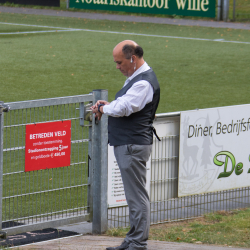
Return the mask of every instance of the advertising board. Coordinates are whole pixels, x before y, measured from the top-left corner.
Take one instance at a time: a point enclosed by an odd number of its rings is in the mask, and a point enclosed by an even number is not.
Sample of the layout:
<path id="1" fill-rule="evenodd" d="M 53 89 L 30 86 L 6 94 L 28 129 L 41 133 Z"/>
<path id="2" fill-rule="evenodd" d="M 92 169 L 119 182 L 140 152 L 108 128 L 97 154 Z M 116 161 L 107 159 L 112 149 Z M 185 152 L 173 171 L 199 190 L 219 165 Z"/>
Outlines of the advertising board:
<path id="1" fill-rule="evenodd" d="M 123 184 L 119 168 L 113 150 L 113 146 L 108 145 L 108 207 L 116 207 L 123 206 L 127 205 Z M 148 192 L 149 195 L 150 193 L 150 168 L 151 162 L 150 158 L 146 165 L 147 169 L 147 179 L 146 188 Z"/>
<path id="2" fill-rule="evenodd" d="M 240 105 L 238 106 L 225 107 L 181 112 L 180 123 L 180 140 L 179 163 L 179 170 L 178 197 L 211 192 L 239 188 L 249 186 L 250 174 L 250 153 L 249 149 L 250 129 L 250 105 Z"/>
<path id="3" fill-rule="evenodd" d="M 25 171 L 31 171 L 44 169 L 55 168 L 59 167 L 70 166 L 71 144 L 71 120 L 66 120 L 68 121 L 50 122 L 34 124 L 30 124 L 26 125 L 26 132 L 25 155 Z"/>
<path id="4" fill-rule="evenodd" d="M 215 17 L 215 12 L 216 0 L 70 0 L 69 5 L 70 8 L 86 9 L 90 9 L 128 12 L 143 13 L 160 14 L 173 15 L 194 16 Z"/>

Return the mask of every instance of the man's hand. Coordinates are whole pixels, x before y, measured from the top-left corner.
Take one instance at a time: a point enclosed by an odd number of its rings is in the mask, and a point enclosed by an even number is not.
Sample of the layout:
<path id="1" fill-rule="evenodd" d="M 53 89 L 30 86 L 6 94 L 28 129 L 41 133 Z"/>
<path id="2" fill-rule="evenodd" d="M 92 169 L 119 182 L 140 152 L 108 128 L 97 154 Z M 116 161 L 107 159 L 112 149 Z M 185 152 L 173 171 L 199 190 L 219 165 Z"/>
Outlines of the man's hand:
<path id="1" fill-rule="evenodd" d="M 98 108 L 98 105 L 101 104 L 107 105 L 110 103 L 104 100 L 98 100 L 95 105 L 92 106 L 91 109 L 94 108 Z"/>
<path id="2" fill-rule="evenodd" d="M 98 120 L 102 120 L 101 119 L 103 112 L 103 106 L 100 107 L 100 113 L 98 110 L 98 105 L 101 104 L 108 105 L 109 103 L 109 102 L 102 100 L 98 100 L 95 105 L 94 105 L 89 109 L 91 109 L 94 114 L 95 112 L 95 116 Z"/>

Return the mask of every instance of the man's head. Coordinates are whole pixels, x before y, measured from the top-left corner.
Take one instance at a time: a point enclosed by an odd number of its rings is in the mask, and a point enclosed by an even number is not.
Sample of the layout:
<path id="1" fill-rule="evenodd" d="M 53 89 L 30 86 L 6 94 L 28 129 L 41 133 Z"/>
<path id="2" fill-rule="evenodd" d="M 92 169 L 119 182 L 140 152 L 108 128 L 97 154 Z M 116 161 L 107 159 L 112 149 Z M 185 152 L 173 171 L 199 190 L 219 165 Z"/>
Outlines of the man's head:
<path id="1" fill-rule="evenodd" d="M 125 40 L 116 45 L 114 49 L 113 50 L 113 55 L 114 61 L 116 64 L 116 68 L 120 70 L 122 74 L 128 77 L 130 77 L 136 70 L 142 66 L 144 62 L 143 55 L 143 50 L 138 44 L 133 41 L 129 40 Z"/>

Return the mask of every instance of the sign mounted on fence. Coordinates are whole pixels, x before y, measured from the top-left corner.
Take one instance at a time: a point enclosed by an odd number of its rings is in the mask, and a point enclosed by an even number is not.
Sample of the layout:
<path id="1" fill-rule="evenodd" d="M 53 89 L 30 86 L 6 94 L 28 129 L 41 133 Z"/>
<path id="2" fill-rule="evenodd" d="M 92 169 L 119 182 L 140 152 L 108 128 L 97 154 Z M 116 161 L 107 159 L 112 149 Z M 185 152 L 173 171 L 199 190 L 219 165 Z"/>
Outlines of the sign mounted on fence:
<path id="1" fill-rule="evenodd" d="M 114 207 L 125 206 L 128 204 L 127 203 L 124 190 L 123 182 L 121 176 L 120 170 L 115 157 L 113 150 L 113 146 L 108 145 L 108 207 Z M 148 192 L 149 196 L 150 194 L 150 183 L 151 157 L 146 164 L 147 170 L 147 177 L 146 188 Z"/>
<path id="2" fill-rule="evenodd" d="M 71 119 L 66 121 L 52 122 L 33 124 L 26 125 L 26 133 L 25 156 L 25 171 L 31 171 L 44 169 L 55 168 L 59 167 L 70 166 L 71 144 Z"/>
<path id="3" fill-rule="evenodd" d="M 250 153 L 249 149 L 250 129 L 250 105 L 235 106 L 209 109 L 181 112 L 180 131 L 179 171 L 178 196 L 185 196 L 204 193 L 245 187 L 249 186 L 250 174 Z"/>
<path id="4" fill-rule="evenodd" d="M 215 17 L 215 10 L 216 0 L 69 0 L 69 8 L 88 9 L 116 11 L 131 12 L 140 13 L 160 14 L 173 15 L 194 16 Z"/>

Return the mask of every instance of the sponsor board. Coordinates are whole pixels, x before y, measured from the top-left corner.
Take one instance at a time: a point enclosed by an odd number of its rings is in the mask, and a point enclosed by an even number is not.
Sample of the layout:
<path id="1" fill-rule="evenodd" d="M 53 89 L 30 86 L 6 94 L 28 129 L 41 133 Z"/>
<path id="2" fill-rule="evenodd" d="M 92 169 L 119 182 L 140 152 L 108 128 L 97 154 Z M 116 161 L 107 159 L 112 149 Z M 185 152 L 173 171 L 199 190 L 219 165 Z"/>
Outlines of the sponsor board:
<path id="1" fill-rule="evenodd" d="M 70 8 L 87 9 L 109 10 L 114 11 L 132 12 L 139 13 L 163 14 L 170 15 L 196 16 L 215 17 L 215 10 L 216 0 L 70 0 L 69 5 Z"/>
<path id="2" fill-rule="evenodd" d="M 181 112 L 180 123 L 180 137 L 178 193 L 178 197 L 211 192 L 239 188 L 249 186 L 250 174 L 250 152 L 249 148 L 250 130 L 250 105 L 240 105 L 238 106 L 225 107 Z"/>

